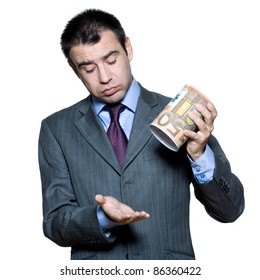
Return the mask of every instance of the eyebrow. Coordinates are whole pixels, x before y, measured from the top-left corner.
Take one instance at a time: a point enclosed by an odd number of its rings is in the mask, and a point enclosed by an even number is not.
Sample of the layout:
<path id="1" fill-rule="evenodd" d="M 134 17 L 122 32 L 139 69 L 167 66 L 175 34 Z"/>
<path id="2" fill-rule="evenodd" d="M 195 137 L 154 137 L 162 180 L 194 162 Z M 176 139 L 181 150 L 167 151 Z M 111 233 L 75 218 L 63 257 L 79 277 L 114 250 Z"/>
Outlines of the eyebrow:
<path id="1" fill-rule="evenodd" d="M 83 61 L 79 63 L 78 64 L 78 68 L 82 68 L 80 67 L 85 66 L 93 64 L 93 61 L 91 60 L 85 60 L 87 61 Z M 111 51 L 107 53 L 107 54 L 102 57 L 103 60 L 105 60 L 111 56 L 112 55 L 117 54 L 120 52 L 115 50 L 113 51 Z"/>

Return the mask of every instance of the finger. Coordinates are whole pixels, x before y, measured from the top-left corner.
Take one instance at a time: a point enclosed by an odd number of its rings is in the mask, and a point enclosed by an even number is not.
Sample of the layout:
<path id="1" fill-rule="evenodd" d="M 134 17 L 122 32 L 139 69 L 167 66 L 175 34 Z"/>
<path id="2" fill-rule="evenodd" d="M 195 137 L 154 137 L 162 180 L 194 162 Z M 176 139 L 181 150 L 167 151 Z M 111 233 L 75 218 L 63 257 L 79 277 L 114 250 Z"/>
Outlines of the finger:
<path id="1" fill-rule="evenodd" d="M 202 116 L 205 122 L 212 122 L 213 117 L 211 112 L 208 109 L 208 108 L 200 104 L 196 104 L 196 108 L 197 110 Z"/>
<path id="2" fill-rule="evenodd" d="M 133 218 L 133 217 L 131 213 L 118 213 L 114 216 L 114 220 L 119 224 L 128 224 L 132 222 Z"/>
<path id="3" fill-rule="evenodd" d="M 212 132 L 214 130 L 214 126 L 213 124 L 214 120 L 216 117 L 216 112 L 214 108 L 209 105 L 209 109 L 210 108 L 214 111 L 211 111 L 206 107 L 200 104 L 198 104 L 197 103 L 196 108 L 200 114 L 201 114 L 203 118 L 203 122 L 204 122 L 206 126 L 199 120 L 198 120 L 195 122 L 199 129 L 199 130 L 204 131 L 208 130 L 208 131 Z M 212 105 L 213 106 L 213 103 Z"/>
<path id="4" fill-rule="evenodd" d="M 130 213 L 121 213 L 121 215 L 117 217 L 118 220 L 116 221 L 120 224 L 129 224 L 131 223 L 140 221 L 150 217 L 150 215 L 144 211 L 138 212 L 137 210 L 136 212 Z"/>
<path id="5" fill-rule="evenodd" d="M 95 197 L 96 202 L 101 206 L 104 204 L 105 200 L 103 195 L 99 194 L 98 193 Z"/>
<path id="6" fill-rule="evenodd" d="M 199 139 L 198 138 L 198 134 L 197 133 L 187 129 L 186 128 L 183 132 L 184 135 L 190 139 L 195 140 Z"/>
<path id="7" fill-rule="evenodd" d="M 212 104 L 214 103 L 208 102 L 207 105 L 208 110 L 210 111 L 213 117 L 214 120 L 217 116 L 218 114 L 218 113 L 214 105 Z"/>
<path id="8" fill-rule="evenodd" d="M 205 105 L 207 106 L 204 106 L 200 104 L 196 104 L 196 108 L 202 115 L 205 119 L 208 119 L 212 121 L 213 122 L 217 116 L 218 114 L 216 109 L 214 105 L 212 104 L 214 103 L 209 102 Z"/>
<path id="9" fill-rule="evenodd" d="M 150 217 L 150 216 L 147 212 L 143 211 L 139 212 L 137 212 L 133 213 L 132 218 L 134 221 L 139 221 Z"/>
<path id="10" fill-rule="evenodd" d="M 202 119 L 197 115 L 192 112 L 189 112 L 188 115 L 190 119 L 194 122 L 198 129 L 200 131 L 204 133 L 206 133 L 208 129 L 207 126 L 207 125 L 204 119 Z M 195 135 L 196 134 L 191 133 L 190 135 L 194 140 Z"/>

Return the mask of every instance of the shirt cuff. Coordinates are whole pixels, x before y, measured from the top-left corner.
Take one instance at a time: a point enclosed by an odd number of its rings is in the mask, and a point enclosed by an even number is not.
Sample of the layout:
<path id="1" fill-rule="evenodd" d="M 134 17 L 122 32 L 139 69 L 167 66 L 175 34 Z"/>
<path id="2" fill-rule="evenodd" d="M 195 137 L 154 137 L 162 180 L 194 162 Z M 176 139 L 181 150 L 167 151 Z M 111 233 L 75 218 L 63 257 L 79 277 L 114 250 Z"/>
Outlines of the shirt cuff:
<path id="1" fill-rule="evenodd" d="M 97 209 L 97 216 L 100 226 L 103 232 L 104 231 L 105 231 L 113 228 L 117 226 L 118 226 L 118 224 L 112 221 L 105 213 L 102 208 L 98 204 Z"/>
<path id="2" fill-rule="evenodd" d="M 195 179 L 201 184 L 207 183 L 211 181 L 213 178 L 215 166 L 215 159 L 214 154 L 210 147 L 207 144 L 206 147 L 204 154 L 200 156 L 200 158 L 195 161 L 193 161 L 189 155 L 187 155 L 190 162 Z"/>

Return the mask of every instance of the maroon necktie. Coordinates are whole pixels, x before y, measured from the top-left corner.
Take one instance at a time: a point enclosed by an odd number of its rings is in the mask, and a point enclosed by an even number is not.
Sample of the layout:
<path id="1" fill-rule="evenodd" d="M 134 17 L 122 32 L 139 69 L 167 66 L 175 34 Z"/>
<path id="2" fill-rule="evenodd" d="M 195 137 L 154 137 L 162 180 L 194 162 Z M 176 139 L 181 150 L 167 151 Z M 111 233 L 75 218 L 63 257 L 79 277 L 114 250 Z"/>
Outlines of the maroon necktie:
<path id="1" fill-rule="evenodd" d="M 120 114 L 123 110 L 125 107 L 124 105 L 120 103 L 115 103 L 117 104 L 110 104 L 105 106 L 105 109 L 108 109 L 109 113 L 110 113 L 111 121 L 110 125 L 107 131 L 107 134 L 112 145 L 119 162 L 119 163 L 122 167 L 124 160 L 127 146 L 128 140 L 121 126 L 120 127 L 119 118 Z"/>

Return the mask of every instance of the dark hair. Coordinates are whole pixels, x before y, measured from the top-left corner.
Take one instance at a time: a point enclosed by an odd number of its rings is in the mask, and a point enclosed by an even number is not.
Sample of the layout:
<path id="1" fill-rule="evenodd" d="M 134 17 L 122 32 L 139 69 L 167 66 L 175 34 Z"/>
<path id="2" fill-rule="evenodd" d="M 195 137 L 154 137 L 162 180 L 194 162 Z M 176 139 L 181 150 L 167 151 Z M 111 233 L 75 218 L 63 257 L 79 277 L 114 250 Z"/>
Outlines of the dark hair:
<path id="1" fill-rule="evenodd" d="M 64 54 L 67 59 L 69 59 L 69 53 L 72 47 L 79 44 L 94 44 L 98 42 L 101 38 L 101 32 L 107 30 L 111 30 L 116 36 L 121 45 L 126 52 L 125 43 L 125 38 L 126 36 L 124 30 L 119 21 L 115 16 L 104 11 L 96 9 L 87 9 L 77 15 L 70 20 L 67 24 L 61 36 L 61 47 Z"/>

